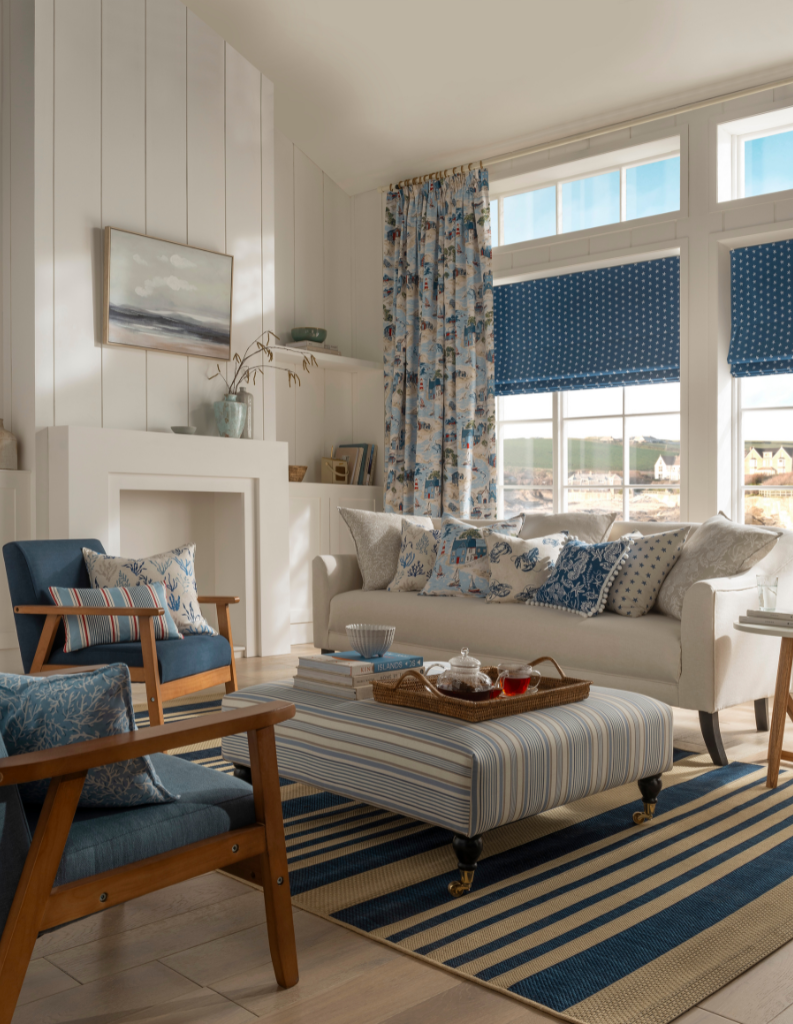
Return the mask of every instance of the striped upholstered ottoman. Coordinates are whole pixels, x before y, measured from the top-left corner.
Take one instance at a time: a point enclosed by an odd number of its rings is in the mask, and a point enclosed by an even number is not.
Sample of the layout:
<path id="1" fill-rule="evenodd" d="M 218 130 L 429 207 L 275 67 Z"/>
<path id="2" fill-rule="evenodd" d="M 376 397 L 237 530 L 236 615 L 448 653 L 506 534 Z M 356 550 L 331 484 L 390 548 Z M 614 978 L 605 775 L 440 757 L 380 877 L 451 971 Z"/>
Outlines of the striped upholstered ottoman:
<path id="1" fill-rule="evenodd" d="M 449 887 L 454 896 L 469 891 L 483 846 L 482 834 L 499 826 L 637 780 L 645 808 L 633 815 L 636 824 L 652 819 L 663 773 L 671 768 L 673 723 L 671 707 L 642 695 L 595 687 L 584 702 L 473 724 L 426 712 L 367 701 L 348 701 L 292 688 L 291 681 L 261 684 L 223 697 L 222 707 L 227 710 L 274 699 L 293 701 L 297 716 L 275 728 L 280 775 L 451 830 L 462 879 Z M 250 764 L 246 734 L 239 734 L 222 739 L 222 754 L 245 776 Z"/>

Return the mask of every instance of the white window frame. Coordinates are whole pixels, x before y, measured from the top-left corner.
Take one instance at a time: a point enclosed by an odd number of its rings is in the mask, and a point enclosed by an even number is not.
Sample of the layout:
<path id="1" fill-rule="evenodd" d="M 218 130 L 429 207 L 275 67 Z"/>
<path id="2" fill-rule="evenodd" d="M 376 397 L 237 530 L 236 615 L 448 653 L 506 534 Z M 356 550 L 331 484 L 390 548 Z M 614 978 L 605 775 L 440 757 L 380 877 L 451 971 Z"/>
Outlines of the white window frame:
<path id="1" fill-rule="evenodd" d="M 569 392 L 553 392 L 552 417 L 509 419 L 504 416 L 502 397 L 496 398 L 496 426 L 498 450 L 498 467 L 497 488 L 499 517 L 504 516 L 504 496 L 506 491 L 519 491 L 531 489 L 525 485 L 505 485 L 503 475 L 504 458 L 503 427 L 551 423 L 552 429 L 553 513 L 567 512 L 569 491 L 611 491 L 622 489 L 622 518 L 629 520 L 630 490 L 677 490 L 682 516 L 681 480 L 664 482 L 642 485 L 630 485 L 630 444 L 625 442 L 630 436 L 629 422 L 649 416 L 677 416 L 682 427 L 682 410 L 671 410 L 626 412 L 626 385 L 621 389 L 621 412 L 575 416 L 567 415 L 567 399 Z M 596 420 L 621 421 L 623 442 L 622 483 L 614 486 L 600 485 L 579 486 L 567 484 L 568 474 L 567 456 L 568 446 L 567 424 L 579 421 L 591 422 Z M 682 474 L 682 440 L 681 436 L 681 478 Z"/>
<path id="2" fill-rule="evenodd" d="M 793 486 L 778 486 L 771 488 L 764 488 L 762 484 L 749 485 L 745 484 L 745 454 L 744 413 L 749 412 L 787 413 L 793 417 L 793 405 L 773 406 L 743 406 L 741 387 L 742 378 L 733 378 L 733 405 L 736 419 L 734 465 L 734 498 L 733 521 L 744 524 L 746 500 L 745 496 L 747 491 L 770 490 L 788 493 L 793 497 Z M 758 450 L 761 464 L 754 469 L 774 468 L 773 464 L 775 452 L 772 451 L 771 462 L 767 465 L 763 452 Z"/>
<path id="3" fill-rule="evenodd" d="M 764 111 L 735 120 L 717 124 L 717 153 L 718 203 L 731 202 L 742 199 L 759 200 L 764 196 L 788 193 L 790 189 L 754 195 L 747 198 L 745 190 L 745 142 L 793 131 L 793 106 Z"/>
<path id="4" fill-rule="evenodd" d="M 530 187 L 523 187 L 496 193 L 492 198 L 498 202 L 497 228 L 498 232 L 498 248 L 507 244 L 522 244 L 537 241 L 541 238 L 551 238 L 573 233 L 573 231 L 563 231 L 563 185 L 620 171 L 620 184 L 619 219 L 597 227 L 627 222 L 627 171 L 633 168 L 661 162 L 677 157 L 682 162 L 681 147 L 677 149 L 666 153 L 635 160 L 624 160 L 593 170 L 547 180 Z M 509 198 L 549 189 L 556 188 L 556 230 L 554 234 L 539 236 L 516 243 L 506 243 L 504 239 L 504 201 Z M 680 204 L 677 211 L 666 211 L 661 217 L 680 211 Z M 597 228 L 583 228 L 574 231 L 593 230 Z M 642 218 L 631 218 L 631 222 Z M 682 204 L 682 186 L 680 192 Z"/>

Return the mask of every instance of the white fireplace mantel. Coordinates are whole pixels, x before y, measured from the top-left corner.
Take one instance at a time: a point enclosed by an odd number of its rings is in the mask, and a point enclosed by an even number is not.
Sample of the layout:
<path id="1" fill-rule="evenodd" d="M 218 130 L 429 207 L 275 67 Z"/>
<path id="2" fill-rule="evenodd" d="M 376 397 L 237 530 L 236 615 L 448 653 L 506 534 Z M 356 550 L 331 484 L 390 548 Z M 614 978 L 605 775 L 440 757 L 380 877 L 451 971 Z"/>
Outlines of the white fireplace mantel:
<path id="1" fill-rule="evenodd" d="M 137 491 L 192 492 L 238 495 L 242 503 L 242 518 L 232 524 L 216 523 L 217 555 L 228 552 L 228 564 L 236 566 L 232 579 L 242 600 L 241 616 L 247 655 L 287 654 L 290 649 L 290 604 L 288 452 L 287 443 L 68 426 L 48 428 L 37 433 L 37 537 L 42 538 L 97 538 L 110 554 L 146 555 L 155 551 L 121 551 L 122 492 Z"/>

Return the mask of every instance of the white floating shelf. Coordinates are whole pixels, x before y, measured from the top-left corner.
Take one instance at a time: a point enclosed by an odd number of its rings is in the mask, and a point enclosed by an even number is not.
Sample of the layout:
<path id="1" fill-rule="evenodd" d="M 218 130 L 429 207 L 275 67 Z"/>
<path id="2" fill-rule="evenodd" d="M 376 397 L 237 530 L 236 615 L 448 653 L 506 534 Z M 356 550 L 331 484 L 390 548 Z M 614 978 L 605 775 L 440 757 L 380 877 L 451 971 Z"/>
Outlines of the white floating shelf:
<path id="1" fill-rule="evenodd" d="M 273 345 L 272 349 L 276 360 L 280 360 L 301 365 L 304 357 L 313 355 L 321 368 L 344 370 L 351 372 L 372 371 L 383 371 L 382 363 L 329 353 L 313 352 L 281 345 Z"/>

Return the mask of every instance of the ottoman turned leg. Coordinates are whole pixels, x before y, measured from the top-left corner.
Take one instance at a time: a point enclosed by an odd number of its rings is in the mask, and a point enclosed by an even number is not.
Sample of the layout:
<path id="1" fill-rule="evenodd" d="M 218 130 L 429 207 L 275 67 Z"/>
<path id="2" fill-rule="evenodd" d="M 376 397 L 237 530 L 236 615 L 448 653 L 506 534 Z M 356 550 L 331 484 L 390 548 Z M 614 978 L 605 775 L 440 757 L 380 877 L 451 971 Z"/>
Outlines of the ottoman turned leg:
<path id="1" fill-rule="evenodd" d="M 662 775 L 658 774 L 647 778 L 638 780 L 638 784 L 644 804 L 644 811 L 638 811 L 634 813 L 633 820 L 635 824 L 640 824 L 652 821 L 656 807 L 658 795 L 660 794 L 663 784 L 662 779 Z"/>
<path id="2" fill-rule="evenodd" d="M 249 783 L 252 783 L 252 776 L 250 767 L 234 763 L 234 767 L 233 776 Z"/>
<path id="3" fill-rule="evenodd" d="M 452 840 L 452 845 L 458 860 L 458 867 L 460 871 L 460 880 L 448 884 L 448 891 L 455 899 L 471 891 L 474 873 L 478 860 L 481 856 L 483 847 L 483 840 L 481 835 L 470 837 L 455 834 Z"/>

